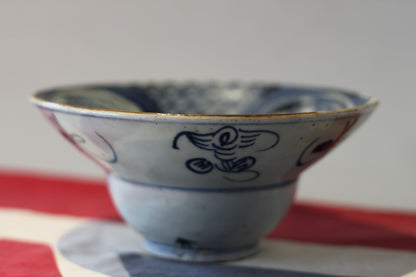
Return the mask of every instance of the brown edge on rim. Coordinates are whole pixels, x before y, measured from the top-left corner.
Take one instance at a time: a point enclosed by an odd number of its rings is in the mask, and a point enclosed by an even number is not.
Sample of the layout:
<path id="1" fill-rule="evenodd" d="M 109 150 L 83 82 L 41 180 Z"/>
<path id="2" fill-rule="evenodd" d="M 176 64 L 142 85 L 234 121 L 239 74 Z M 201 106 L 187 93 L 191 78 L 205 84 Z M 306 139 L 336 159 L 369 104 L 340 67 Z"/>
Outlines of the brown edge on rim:
<path id="1" fill-rule="evenodd" d="M 29 99 L 31 102 L 39 106 L 55 110 L 67 110 L 78 111 L 82 113 L 96 113 L 109 116 L 109 114 L 133 117 L 138 116 L 158 116 L 178 118 L 178 117 L 187 118 L 235 118 L 257 119 L 258 118 L 284 118 L 299 117 L 303 116 L 335 114 L 350 112 L 356 112 L 377 106 L 380 101 L 374 97 L 369 96 L 366 104 L 350 108 L 327 111 L 321 111 L 297 113 L 275 114 L 190 114 L 168 113 L 144 112 L 133 112 L 116 110 L 92 108 L 80 107 L 56 103 L 42 99 L 37 95 L 48 91 L 62 89 L 73 89 L 80 88 L 87 89 L 95 86 L 112 85 L 116 84 L 109 84 L 102 83 L 100 84 L 76 85 L 64 86 L 39 90 L 31 95 Z M 346 92 L 353 93 L 360 96 L 365 97 L 359 93 L 336 88 L 335 90 L 341 90 Z M 309 88 L 322 89 L 335 89 L 330 87 L 317 87 L 309 86 Z M 284 85 L 301 88 L 308 88 L 308 86 L 292 85 L 285 84 Z M 279 84 L 263 82 L 266 85 L 274 85 L 278 86 Z M 123 85 L 120 82 L 118 86 Z M 258 84 L 262 84 L 257 82 L 256 82 Z"/>

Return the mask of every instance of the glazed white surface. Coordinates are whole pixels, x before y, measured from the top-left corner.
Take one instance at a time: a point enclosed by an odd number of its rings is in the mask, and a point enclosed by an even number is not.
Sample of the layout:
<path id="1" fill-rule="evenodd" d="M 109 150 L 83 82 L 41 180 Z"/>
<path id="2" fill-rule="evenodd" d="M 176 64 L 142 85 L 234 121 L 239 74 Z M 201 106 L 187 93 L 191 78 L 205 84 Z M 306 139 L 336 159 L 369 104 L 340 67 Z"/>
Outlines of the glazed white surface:
<path id="1" fill-rule="evenodd" d="M 215 250 L 221 250 L 253 246 L 257 244 L 260 239 L 272 230 L 284 216 L 292 203 L 296 188 L 296 182 L 281 188 L 236 192 L 217 192 L 213 191 L 207 192 L 195 190 L 171 189 L 130 183 L 112 176 L 109 179 L 111 195 L 114 202 L 120 213 L 129 224 L 138 230 L 147 240 L 175 247 L 177 254 L 168 254 L 168 257 L 183 260 L 205 261 L 222 259 L 218 253 L 207 254 L 203 252 Z M 180 240 L 186 238 L 189 244 L 188 248 L 194 247 L 190 257 L 183 257 L 182 251 L 186 251 L 187 245 L 180 245 Z M 163 250 L 158 254 L 163 256 L 172 251 Z M 160 228 L 167 223 L 171 226 L 168 228 Z M 151 246 L 150 251 L 154 251 Z"/>
<path id="2" fill-rule="evenodd" d="M 190 79 L 251 80 L 256 79 L 344 87 L 359 90 L 381 99 L 381 104 L 369 121 L 340 147 L 305 173 L 300 182 L 297 197 L 304 199 L 396 208 L 416 209 L 415 145 L 416 133 L 413 122 L 416 116 L 413 74 L 416 70 L 414 25 L 416 20 L 413 14 L 415 3 L 410 1 L 349 1 L 333 3 L 329 1 L 262 1 L 261 6 L 255 1 L 209 1 L 205 3 L 190 1 L 152 1 L 116 3 L 112 1 L 69 2 L 65 4 L 42 0 L 35 3 L 12 1 L 0 2 L 0 30 L 2 45 L 0 53 L 1 95 L 0 121 L 3 128 L 0 150 L 0 167 L 103 177 L 102 170 L 76 151 L 56 133 L 27 100 L 28 95 L 38 89 L 55 85 L 105 81 L 127 81 L 147 79 Z"/>

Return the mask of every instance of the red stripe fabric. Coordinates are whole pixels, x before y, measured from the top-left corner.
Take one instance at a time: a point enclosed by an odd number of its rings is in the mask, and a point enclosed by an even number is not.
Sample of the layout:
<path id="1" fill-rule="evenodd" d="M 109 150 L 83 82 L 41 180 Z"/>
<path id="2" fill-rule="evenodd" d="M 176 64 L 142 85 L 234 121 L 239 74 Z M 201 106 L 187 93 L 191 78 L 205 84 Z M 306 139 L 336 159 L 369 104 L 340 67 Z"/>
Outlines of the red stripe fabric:
<path id="1" fill-rule="evenodd" d="M 406 250 L 416 251 L 416 214 L 372 211 L 360 209 L 325 206 L 314 204 L 307 204 L 297 203 L 292 208 L 287 216 L 271 234 L 269 234 L 269 238 L 276 238 L 307 242 L 342 245 L 353 245 L 388 248 Z"/>
<path id="2" fill-rule="evenodd" d="M 0 207 L 7 207 L 31 209 L 37 211 L 55 214 L 64 214 L 83 217 L 106 218 L 119 218 L 118 214 L 115 209 L 112 203 L 104 181 L 102 180 L 85 179 L 48 175 L 43 175 L 34 173 L 10 172 L 0 171 Z"/>
<path id="3" fill-rule="evenodd" d="M 62 277 L 58 269 L 54 259 L 53 253 L 49 246 L 37 243 L 31 243 L 9 240 L 0 240 L 0 277 L 7 277 Z"/>
<path id="4" fill-rule="evenodd" d="M 388 212 L 312 204 L 296 203 L 281 224 L 268 237 L 308 242 L 344 245 L 355 245 L 381 247 L 416 251 L 416 213 Z M 29 209 L 48 213 L 97 218 L 104 218 L 121 220 L 112 203 L 104 180 L 93 180 L 17 172 L 10 172 L 0 171 L 0 207 L 9 207 Z"/>

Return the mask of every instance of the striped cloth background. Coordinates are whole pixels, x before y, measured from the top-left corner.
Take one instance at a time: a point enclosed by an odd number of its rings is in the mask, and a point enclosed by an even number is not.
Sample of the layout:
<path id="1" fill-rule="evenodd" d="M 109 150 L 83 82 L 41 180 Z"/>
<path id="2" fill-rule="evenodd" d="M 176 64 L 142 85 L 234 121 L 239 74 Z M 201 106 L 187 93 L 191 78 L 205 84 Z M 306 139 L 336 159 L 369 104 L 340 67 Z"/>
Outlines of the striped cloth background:
<path id="1" fill-rule="evenodd" d="M 296 203 L 282 223 L 262 243 L 262 253 L 246 259 L 221 264 L 189 264 L 158 259 L 147 255 L 143 249 L 141 236 L 123 223 L 111 202 L 104 181 L 82 179 L 2 170 L 0 174 L 0 277 L 23 277 L 36 276 L 42 277 L 63 276 L 89 277 L 108 276 L 127 277 L 146 276 L 239 276 L 281 276 L 285 277 L 340 276 L 416 276 L 416 212 L 394 212 L 302 203 Z"/>

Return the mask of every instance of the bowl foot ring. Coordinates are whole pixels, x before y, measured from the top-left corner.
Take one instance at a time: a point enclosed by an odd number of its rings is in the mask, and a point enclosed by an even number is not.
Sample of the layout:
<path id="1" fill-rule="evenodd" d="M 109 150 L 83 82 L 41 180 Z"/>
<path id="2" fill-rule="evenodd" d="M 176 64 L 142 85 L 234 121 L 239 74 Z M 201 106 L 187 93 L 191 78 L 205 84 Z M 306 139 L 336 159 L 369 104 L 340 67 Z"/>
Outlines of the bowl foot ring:
<path id="1" fill-rule="evenodd" d="M 200 248 L 189 246 L 185 244 L 170 245 L 152 241 L 145 239 L 144 242 L 144 247 L 150 254 L 160 258 L 163 258 L 172 260 L 192 262 L 217 262 L 234 260 L 239 259 L 256 254 L 259 250 L 259 244 L 257 243 L 248 246 L 233 248 L 224 248 L 220 249 L 216 248 Z"/>

